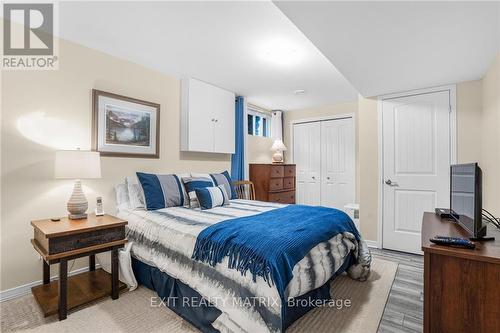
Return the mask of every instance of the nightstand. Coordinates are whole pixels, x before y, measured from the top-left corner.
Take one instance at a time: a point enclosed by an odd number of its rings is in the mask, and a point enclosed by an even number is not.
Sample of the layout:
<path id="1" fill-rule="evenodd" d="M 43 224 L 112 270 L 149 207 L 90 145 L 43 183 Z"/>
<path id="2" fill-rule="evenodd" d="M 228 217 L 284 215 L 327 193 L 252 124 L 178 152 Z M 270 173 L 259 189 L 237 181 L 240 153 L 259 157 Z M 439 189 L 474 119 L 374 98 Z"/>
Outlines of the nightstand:
<path id="1" fill-rule="evenodd" d="M 43 284 L 32 288 L 32 292 L 46 317 L 58 313 L 59 321 L 67 318 L 67 311 L 111 294 L 112 299 L 119 299 L 119 290 L 127 287 L 118 281 L 118 250 L 123 247 L 127 240 L 125 236 L 125 227 L 128 222 L 109 215 L 97 216 L 90 214 L 87 219 L 77 220 L 71 220 L 66 217 L 61 218 L 58 222 L 50 219 L 31 221 L 34 231 L 34 238 L 30 241 L 43 260 Z M 68 261 L 85 256 L 89 256 L 89 271 L 68 277 L 67 265 Z M 108 274 L 104 270 L 95 268 L 95 254 L 111 250 L 111 259 L 112 273 Z M 50 264 L 59 263 L 59 280 L 50 282 Z"/>

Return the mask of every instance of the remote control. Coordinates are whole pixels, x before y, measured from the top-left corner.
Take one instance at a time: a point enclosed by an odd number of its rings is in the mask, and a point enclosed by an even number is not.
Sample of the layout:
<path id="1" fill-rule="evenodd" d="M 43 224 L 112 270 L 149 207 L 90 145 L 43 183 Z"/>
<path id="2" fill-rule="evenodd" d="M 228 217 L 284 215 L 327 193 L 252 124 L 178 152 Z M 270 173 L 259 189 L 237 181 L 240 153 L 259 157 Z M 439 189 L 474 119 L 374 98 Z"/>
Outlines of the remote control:
<path id="1" fill-rule="evenodd" d="M 464 238 L 455 237 L 445 236 L 438 236 L 440 235 L 436 236 L 435 235 L 434 239 L 438 239 L 451 240 L 464 240 Z"/>
<path id="2" fill-rule="evenodd" d="M 430 242 L 440 245 L 449 246 L 460 247 L 465 248 L 472 249 L 476 248 L 474 243 L 467 239 L 455 237 L 437 236 L 435 237 L 430 239 Z"/>

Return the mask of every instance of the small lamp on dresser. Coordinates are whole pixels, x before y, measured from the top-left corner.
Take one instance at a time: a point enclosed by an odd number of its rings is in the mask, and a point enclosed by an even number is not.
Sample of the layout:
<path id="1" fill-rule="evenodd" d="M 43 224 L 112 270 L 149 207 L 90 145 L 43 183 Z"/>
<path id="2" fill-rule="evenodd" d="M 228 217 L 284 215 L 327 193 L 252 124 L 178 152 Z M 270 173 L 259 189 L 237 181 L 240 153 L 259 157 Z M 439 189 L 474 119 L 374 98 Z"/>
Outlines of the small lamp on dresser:
<path id="1" fill-rule="evenodd" d="M 86 212 L 88 208 L 88 202 L 82 189 L 81 179 L 101 178 L 100 156 L 99 152 L 78 150 L 57 151 L 55 159 L 55 178 L 60 179 L 74 179 L 75 181 L 73 192 L 67 204 L 67 209 L 69 213 L 68 217 L 71 219 L 83 219 L 87 218 Z"/>
<path id="2" fill-rule="evenodd" d="M 276 164 L 277 163 L 283 163 L 283 154 L 282 152 L 288 150 L 281 139 L 276 139 L 273 144 L 271 148 L 272 151 L 276 151 L 275 152 L 272 157 L 272 162 Z"/>

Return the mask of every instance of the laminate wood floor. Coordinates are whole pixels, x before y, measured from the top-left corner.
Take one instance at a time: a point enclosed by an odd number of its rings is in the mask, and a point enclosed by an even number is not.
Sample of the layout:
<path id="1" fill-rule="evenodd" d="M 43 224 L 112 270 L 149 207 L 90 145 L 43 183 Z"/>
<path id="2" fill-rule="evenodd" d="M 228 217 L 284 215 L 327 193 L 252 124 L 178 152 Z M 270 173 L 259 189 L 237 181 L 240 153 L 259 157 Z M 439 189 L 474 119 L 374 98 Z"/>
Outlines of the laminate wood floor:
<path id="1" fill-rule="evenodd" d="M 423 331 L 423 256 L 404 253 L 395 251 L 375 249 L 371 249 L 372 255 L 378 258 L 398 263 L 398 269 L 384 311 L 383 316 L 378 329 L 378 333 L 384 333 L 409 332 L 414 333 Z"/>

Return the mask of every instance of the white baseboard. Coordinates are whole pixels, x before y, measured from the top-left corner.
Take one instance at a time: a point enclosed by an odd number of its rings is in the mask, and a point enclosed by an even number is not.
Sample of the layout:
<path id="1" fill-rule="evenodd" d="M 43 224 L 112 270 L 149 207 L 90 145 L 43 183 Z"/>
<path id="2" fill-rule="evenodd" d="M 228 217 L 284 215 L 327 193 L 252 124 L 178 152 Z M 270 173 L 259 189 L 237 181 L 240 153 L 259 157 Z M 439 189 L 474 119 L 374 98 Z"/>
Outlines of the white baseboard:
<path id="1" fill-rule="evenodd" d="M 365 240 L 365 241 L 368 246 L 368 247 L 373 248 L 380 248 L 378 241 L 369 240 Z"/>
<path id="2" fill-rule="evenodd" d="M 44 282 L 42 280 L 38 280 L 30 283 L 9 289 L 0 292 L 0 302 L 2 302 L 17 298 L 31 293 L 31 288 L 38 285 L 40 285 Z M 74 270 L 68 273 L 68 277 L 69 276 L 75 275 L 83 272 L 88 271 L 89 267 L 85 267 L 78 269 Z M 51 281 L 58 279 L 58 275 L 51 277 Z M 96 269 L 100 267 L 100 265 L 96 263 Z"/>

